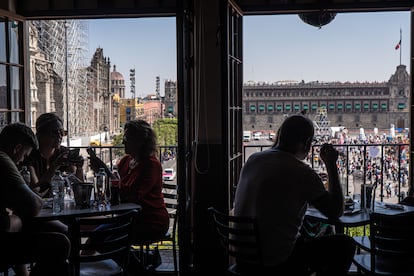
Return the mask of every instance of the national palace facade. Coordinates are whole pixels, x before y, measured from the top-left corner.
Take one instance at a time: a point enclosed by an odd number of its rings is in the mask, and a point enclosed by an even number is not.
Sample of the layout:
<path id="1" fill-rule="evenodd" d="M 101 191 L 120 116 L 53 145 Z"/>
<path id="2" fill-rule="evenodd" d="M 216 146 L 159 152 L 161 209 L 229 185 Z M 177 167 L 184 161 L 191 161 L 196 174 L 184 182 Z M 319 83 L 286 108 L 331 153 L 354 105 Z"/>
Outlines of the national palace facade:
<path id="1" fill-rule="evenodd" d="M 347 82 L 319 82 L 277 83 L 273 84 L 257 83 L 248 83 L 243 86 L 243 130 L 271 132 L 276 131 L 286 116 L 303 111 L 313 120 L 321 108 L 325 109 L 331 126 L 343 126 L 351 130 L 363 127 L 368 128 L 388 129 L 393 125 L 397 128 L 409 128 L 409 109 L 410 79 L 405 65 L 399 65 L 394 73 L 387 82 L 357 82 L 353 83 Z"/>

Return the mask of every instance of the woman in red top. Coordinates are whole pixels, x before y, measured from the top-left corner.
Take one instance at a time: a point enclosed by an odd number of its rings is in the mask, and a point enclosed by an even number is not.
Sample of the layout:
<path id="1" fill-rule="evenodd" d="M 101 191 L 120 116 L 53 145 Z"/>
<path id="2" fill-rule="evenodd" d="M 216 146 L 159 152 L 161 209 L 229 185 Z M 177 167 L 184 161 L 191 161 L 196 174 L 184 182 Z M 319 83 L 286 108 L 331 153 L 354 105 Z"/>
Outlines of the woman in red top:
<path id="1" fill-rule="evenodd" d="M 118 163 L 118 170 L 121 178 L 120 183 L 120 194 L 121 202 L 132 202 L 142 205 L 142 210 L 135 224 L 133 242 L 138 243 L 163 237 L 167 233 L 169 225 L 169 218 L 162 193 L 162 167 L 160 161 L 155 157 L 156 147 L 156 137 L 154 132 L 148 123 L 142 120 L 130 121 L 125 124 L 124 131 L 123 143 L 125 147 L 125 154 Z M 98 171 L 100 167 L 106 168 L 105 164 L 91 151 L 89 151 L 91 168 L 95 171 Z"/>

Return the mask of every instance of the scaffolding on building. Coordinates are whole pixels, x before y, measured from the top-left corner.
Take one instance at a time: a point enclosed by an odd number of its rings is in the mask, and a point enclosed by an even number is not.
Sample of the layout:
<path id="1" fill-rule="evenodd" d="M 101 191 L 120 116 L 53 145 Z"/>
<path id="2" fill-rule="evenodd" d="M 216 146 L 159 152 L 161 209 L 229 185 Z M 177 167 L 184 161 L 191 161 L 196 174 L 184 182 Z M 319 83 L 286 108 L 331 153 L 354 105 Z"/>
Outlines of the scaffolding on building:
<path id="1" fill-rule="evenodd" d="M 322 107 L 318 107 L 317 112 L 314 118 L 315 132 L 316 136 L 318 136 L 324 138 L 329 136 L 330 134 L 330 122 L 327 115 L 327 110 L 325 106 L 320 106 Z"/>
<path id="2" fill-rule="evenodd" d="M 30 23 L 36 27 L 39 37 L 38 45 L 40 49 L 45 55 L 48 60 L 53 64 L 53 71 L 62 81 L 63 90 L 58 97 L 62 97 L 61 101 L 51 104 L 53 111 L 57 111 L 64 121 L 64 124 L 69 126 L 68 130 L 70 137 L 85 135 L 90 131 L 90 124 L 88 107 L 87 76 L 87 67 L 86 63 L 89 52 L 88 45 L 88 22 L 85 20 L 37 20 Z M 68 89 L 66 99 L 66 87 Z M 49 100 L 54 101 L 54 99 Z"/>

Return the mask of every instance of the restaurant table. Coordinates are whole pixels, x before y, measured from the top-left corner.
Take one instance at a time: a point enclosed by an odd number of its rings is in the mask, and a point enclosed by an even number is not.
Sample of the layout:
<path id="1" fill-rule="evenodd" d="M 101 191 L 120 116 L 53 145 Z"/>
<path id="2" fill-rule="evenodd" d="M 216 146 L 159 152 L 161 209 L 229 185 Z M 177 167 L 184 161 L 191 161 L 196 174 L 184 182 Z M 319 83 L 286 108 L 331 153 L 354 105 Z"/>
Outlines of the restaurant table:
<path id="1" fill-rule="evenodd" d="M 373 210 L 367 209 L 361 209 L 359 205 L 356 203 L 354 209 L 346 211 L 342 216 L 335 220 L 329 219 L 318 210 L 310 205 L 306 212 L 305 217 L 314 221 L 331 224 L 335 226 L 336 233 L 344 233 L 344 228 L 348 227 L 352 227 L 363 226 L 369 224 L 370 220 L 370 212 L 374 212 L 379 213 L 390 215 L 396 215 L 410 213 L 414 213 L 414 207 L 398 204 L 390 204 L 382 202 L 375 202 L 374 208 Z"/>
<path id="2" fill-rule="evenodd" d="M 76 243 L 78 241 L 72 240 L 79 235 L 73 232 L 75 231 L 73 226 L 76 218 L 83 217 L 88 217 L 110 215 L 123 213 L 132 210 L 136 210 L 140 211 L 142 207 L 140 205 L 133 203 L 120 203 L 122 204 L 100 208 L 95 207 L 85 208 L 79 208 L 72 204 L 66 204 L 64 210 L 58 213 L 53 213 L 52 208 L 46 208 L 42 209 L 38 215 L 34 217 L 34 221 L 44 221 L 59 220 L 68 225 L 68 233 L 67 235 L 72 244 Z M 69 259 L 70 266 L 73 273 L 74 266 L 72 260 L 74 260 L 74 254 L 80 254 L 72 250 L 70 254 L 70 261 Z"/>
<path id="3" fill-rule="evenodd" d="M 133 203 L 120 203 L 122 204 L 100 208 L 95 207 L 85 208 L 79 208 L 72 205 L 65 205 L 65 209 L 62 211 L 57 213 L 53 213 L 51 208 L 45 208 L 41 210 L 41 211 L 34 219 L 38 221 L 44 221 L 57 220 L 66 221 L 74 219 L 80 217 L 85 217 L 105 215 L 117 214 L 134 209 L 139 211 L 141 210 L 141 206 L 137 204 Z"/>

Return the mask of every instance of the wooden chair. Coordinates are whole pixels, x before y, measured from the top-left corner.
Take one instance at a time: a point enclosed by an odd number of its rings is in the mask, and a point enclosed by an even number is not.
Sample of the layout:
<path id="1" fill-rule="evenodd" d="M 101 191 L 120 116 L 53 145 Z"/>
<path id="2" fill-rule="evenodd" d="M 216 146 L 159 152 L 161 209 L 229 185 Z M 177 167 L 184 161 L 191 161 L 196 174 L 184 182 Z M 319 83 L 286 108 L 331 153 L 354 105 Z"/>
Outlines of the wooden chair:
<path id="1" fill-rule="evenodd" d="M 172 246 L 173 259 L 174 271 L 174 275 L 178 275 L 178 268 L 177 245 L 176 237 L 177 229 L 177 219 L 178 197 L 177 184 L 170 184 L 163 182 L 163 186 L 162 191 L 164 199 L 164 202 L 167 208 L 170 219 L 170 226 L 168 232 L 164 236 L 151 240 L 146 241 L 142 244 L 138 245 L 134 245 L 133 247 L 139 247 L 140 253 L 140 260 L 143 266 L 148 270 L 153 270 L 156 268 L 151 266 L 151 265 L 146 258 L 149 254 L 151 246 L 155 244 L 155 247 L 157 247 L 165 242 L 171 242 Z"/>
<path id="2" fill-rule="evenodd" d="M 74 251 L 72 261 L 74 265 L 74 275 L 127 275 L 123 268 L 127 267 L 128 254 L 131 245 L 130 238 L 130 233 L 132 229 L 132 221 L 138 213 L 137 209 L 116 215 L 85 218 L 77 218 L 73 226 L 73 233 L 79 235 L 75 238 L 78 242 L 72 245 Z"/>
<path id="3" fill-rule="evenodd" d="M 237 259 L 238 264 L 241 262 L 258 268 L 264 267 L 260 243 L 260 237 L 257 219 L 254 217 L 242 217 L 225 214 L 217 210 L 213 206 L 208 209 L 212 216 L 218 237 L 222 246 L 229 256 L 231 258 Z M 257 270 L 251 271 L 241 268 L 240 265 L 234 264 L 230 264 L 227 270 L 229 275 L 259 275 Z"/>
<path id="4" fill-rule="evenodd" d="M 170 219 L 170 227 L 168 232 L 165 237 L 165 240 L 160 242 L 166 241 L 170 241 L 172 244 L 174 271 L 177 276 L 178 272 L 177 243 L 176 237 L 177 231 L 177 223 L 178 195 L 177 184 L 168 184 L 164 182 L 163 185 L 163 191 L 164 201 L 168 211 Z"/>
<path id="5" fill-rule="evenodd" d="M 377 213 L 370 213 L 370 235 L 362 237 L 353 237 L 359 250 L 355 256 L 353 261 L 357 268 L 360 275 L 362 271 L 371 275 L 391 275 L 395 276 L 408 275 L 414 275 L 414 234 L 414 215 L 410 214 L 398 215 L 388 215 Z"/>

